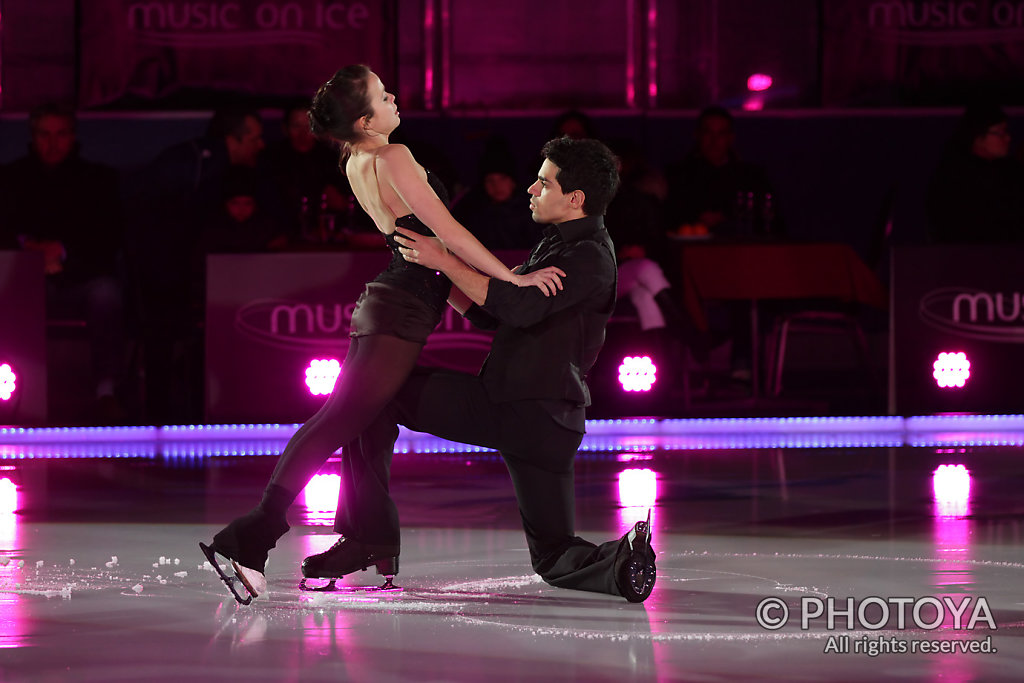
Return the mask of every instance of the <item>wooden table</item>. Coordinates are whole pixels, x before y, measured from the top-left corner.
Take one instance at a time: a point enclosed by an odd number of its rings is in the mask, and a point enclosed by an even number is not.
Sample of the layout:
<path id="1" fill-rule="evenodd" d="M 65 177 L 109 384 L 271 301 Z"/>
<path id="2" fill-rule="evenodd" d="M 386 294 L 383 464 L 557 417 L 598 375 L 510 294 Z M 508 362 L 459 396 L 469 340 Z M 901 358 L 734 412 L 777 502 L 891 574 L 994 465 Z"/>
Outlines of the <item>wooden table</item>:
<path id="1" fill-rule="evenodd" d="M 766 299 L 821 299 L 864 304 L 882 309 L 888 307 L 888 294 L 881 282 L 849 245 L 837 243 L 786 244 L 780 243 L 753 243 L 677 242 L 680 262 L 680 285 L 683 304 L 698 328 L 704 331 L 709 329 L 704 304 L 710 300 L 749 300 L 751 312 L 752 375 L 753 396 L 757 398 L 759 390 L 759 348 L 758 301 Z"/>

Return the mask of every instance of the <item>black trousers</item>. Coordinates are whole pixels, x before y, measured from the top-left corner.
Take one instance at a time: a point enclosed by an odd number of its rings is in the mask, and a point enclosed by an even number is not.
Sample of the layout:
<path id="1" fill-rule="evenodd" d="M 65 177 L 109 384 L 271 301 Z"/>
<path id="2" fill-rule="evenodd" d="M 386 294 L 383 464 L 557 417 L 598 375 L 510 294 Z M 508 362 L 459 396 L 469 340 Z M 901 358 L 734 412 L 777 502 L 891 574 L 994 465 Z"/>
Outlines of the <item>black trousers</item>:
<path id="1" fill-rule="evenodd" d="M 548 583 L 553 586 L 621 595 L 614 576 L 625 557 L 622 538 L 597 545 L 574 535 L 574 459 L 583 435 L 558 425 L 537 401 L 491 402 L 477 376 L 417 366 L 390 405 L 362 435 L 343 449 L 342 480 L 335 531 L 369 544 L 391 545 L 401 541 L 397 508 L 389 493 L 390 466 L 399 425 L 455 441 L 499 450 L 511 476 L 534 570 Z"/>

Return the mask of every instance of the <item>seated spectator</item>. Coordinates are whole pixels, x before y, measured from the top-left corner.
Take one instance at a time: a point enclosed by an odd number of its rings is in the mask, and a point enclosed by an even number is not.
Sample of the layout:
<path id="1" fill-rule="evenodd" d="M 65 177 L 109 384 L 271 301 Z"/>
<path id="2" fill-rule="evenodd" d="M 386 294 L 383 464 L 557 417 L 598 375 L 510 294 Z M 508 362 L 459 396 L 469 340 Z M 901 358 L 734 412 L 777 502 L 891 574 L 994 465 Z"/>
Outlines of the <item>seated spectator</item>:
<path id="1" fill-rule="evenodd" d="M 262 204 L 261 210 L 280 222 L 281 204 L 276 188 L 260 161 L 264 147 L 262 122 L 256 111 L 244 108 L 223 108 L 214 113 L 203 136 L 174 145 L 161 153 L 152 163 L 134 176 L 130 193 L 132 229 L 128 246 L 131 275 L 140 293 L 146 368 L 147 420 L 158 422 L 194 422 L 202 419 L 202 299 L 194 284 L 203 274 L 193 270 L 205 220 L 216 211 L 223 201 L 224 181 L 230 169 L 243 168 L 252 170 Z"/>
<path id="2" fill-rule="evenodd" d="M 269 146 L 265 153 L 267 165 L 283 200 L 290 242 L 321 241 L 322 237 L 318 228 L 321 212 L 328 212 L 339 231 L 357 222 L 372 227 L 372 223 L 355 201 L 345 176 L 339 167 L 339 151 L 313 136 L 308 117 L 309 101 L 296 100 L 284 108 L 282 123 L 283 139 Z"/>
<path id="3" fill-rule="evenodd" d="M 228 170 L 223 181 L 223 201 L 205 221 L 200 239 L 200 251 L 205 254 L 214 253 L 244 253 L 263 252 L 282 248 L 286 243 L 286 236 L 273 219 L 262 209 L 259 194 L 259 184 L 252 170 L 244 167 L 236 167 Z"/>
<path id="4" fill-rule="evenodd" d="M 571 109 L 561 113 L 555 120 L 549 139 L 565 135 L 573 139 L 579 139 L 598 138 L 597 130 L 591 118 L 581 110 Z"/>
<path id="5" fill-rule="evenodd" d="M 648 168 L 636 146 L 627 141 L 619 140 L 610 145 L 619 157 L 621 185 L 606 212 L 606 224 L 617 251 L 618 270 L 617 298 L 628 300 L 635 311 L 642 331 L 654 337 L 667 332 L 687 347 L 698 362 L 706 362 L 708 355 L 708 342 L 696 329 L 689 317 L 681 309 L 660 261 L 669 253 L 661 201 L 655 193 L 659 186 L 656 174 Z M 659 344 L 664 347 L 671 346 L 666 339 Z M 670 352 L 663 357 L 672 357 Z"/>
<path id="6" fill-rule="evenodd" d="M 930 238 L 936 244 L 1002 244 L 1020 242 L 1024 237 L 1024 165 L 1009 155 L 1011 138 L 1006 114 L 1001 108 L 992 104 L 978 103 L 967 107 L 962 116 L 929 185 L 927 200 Z"/>
<path id="7" fill-rule="evenodd" d="M 666 210 L 670 230 L 681 235 L 709 235 L 718 238 L 751 238 L 757 236 L 783 234 L 784 229 L 772 187 L 763 168 L 742 160 L 736 148 L 736 137 L 733 117 L 729 111 L 719 106 L 710 106 L 698 115 L 694 146 L 679 163 L 669 168 L 667 174 L 668 191 Z M 750 380 L 751 354 L 749 311 L 744 302 L 725 302 L 708 311 L 712 337 L 718 344 L 730 339 L 732 343 L 730 363 L 733 377 L 744 382 Z"/>
<path id="8" fill-rule="evenodd" d="M 29 117 L 31 139 L 28 153 L 5 167 L 2 180 L 4 200 L 0 206 L 0 223 L 6 236 L 1 242 L 43 254 L 48 318 L 73 318 L 85 321 L 90 344 L 96 401 L 93 421 L 112 422 L 124 417 L 115 397 L 115 388 L 124 375 L 124 314 L 122 286 L 119 276 L 123 232 L 116 171 L 106 166 L 84 160 L 79 153 L 74 109 L 57 104 L 44 104 L 34 109 Z"/>
<path id="9" fill-rule="evenodd" d="M 697 119 L 696 144 L 683 160 L 668 170 L 668 201 L 666 209 L 670 226 L 676 229 L 686 226 L 702 226 L 714 236 L 747 236 L 757 234 L 778 234 L 783 232 L 776 199 L 764 169 L 741 160 L 735 146 L 734 118 L 725 108 L 714 106 L 703 110 Z"/>
<path id="10" fill-rule="evenodd" d="M 529 249 L 539 240 L 542 226 L 538 226 L 532 219 L 527 194 L 523 191 L 518 191 L 517 174 L 514 161 L 503 140 L 495 139 L 489 143 L 479 166 L 479 180 L 459 201 L 453 208 L 452 215 L 482 242 L 489 249 Z"/>

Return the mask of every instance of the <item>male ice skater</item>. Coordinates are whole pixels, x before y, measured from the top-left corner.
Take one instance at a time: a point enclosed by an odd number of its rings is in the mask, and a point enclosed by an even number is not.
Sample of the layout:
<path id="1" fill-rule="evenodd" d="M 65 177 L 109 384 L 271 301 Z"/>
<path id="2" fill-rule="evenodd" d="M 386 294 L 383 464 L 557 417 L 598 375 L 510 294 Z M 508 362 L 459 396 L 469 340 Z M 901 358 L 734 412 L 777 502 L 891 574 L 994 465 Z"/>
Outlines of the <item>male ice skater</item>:
<path id="1" fill-rule="evenodd" d="M 342 486 L 335 529 L 344 536 L 331 549 L 303 560 L 302 569 L 305 578 L 336 578 L 374 565 L 383 574 L 397 573 L 401 538 L 397 510 L 389 494 L 389 471 L 399 423 L 413 430 L 500 450 L 513 482 L 534 570 L 552 586 L 607 593 L 638 603 L 649 597 L 657 575 L 648 522 L 638 522 L 626 536 L 598 546 L 574 535 L 574 459 L 585 430 L 585 407 L 591 402 L 585 379 L 601 348 L 616 295 L 615 250 L 603 223 L 603 215 L 619 183 L 615 156 L 598 140 L 560 138 L 547 142 L 537 180 L 529 189 L 533 221 L 549 225 L 520 272 L 555 266 L 563 272 L 562 290 L 549 298 L 535 288 L 522 288 L 482 275 L 445 250 L 436 240 L 404 234 L 403 255 L 409 260 L 444 272 L 456 285 L 448 302 L 477 326 L 497 330 L 491 352 L 478 376 L 431 368 L 417 368 L 392 403 L 363 435 L 343 449 Z"/>

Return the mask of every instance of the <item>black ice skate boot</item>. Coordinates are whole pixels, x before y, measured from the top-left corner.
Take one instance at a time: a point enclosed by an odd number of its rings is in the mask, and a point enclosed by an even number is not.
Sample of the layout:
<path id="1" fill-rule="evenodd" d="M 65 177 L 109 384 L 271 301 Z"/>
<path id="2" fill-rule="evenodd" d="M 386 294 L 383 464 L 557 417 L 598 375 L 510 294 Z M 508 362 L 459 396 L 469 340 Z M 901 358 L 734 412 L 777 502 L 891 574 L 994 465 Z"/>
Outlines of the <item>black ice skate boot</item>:
<path id="1" fill-rule="evenodd" d="M 212 543 L 208 546 L 203 543 L 198 544 L 205 556 L 227 586 L 232 595 L 240 604 L 247 605 L 266 590 L 265 571 L 269 550 L 276 546 L 276 541 L 289 530 L 285 513 L 294 497 L 280 486 L 272 485 L 265 492 L 262 502 L 247 514 L 236 519 L 215 535 Z M 218 557 L 224 558 L 226 567 L 222 567 Z"/>
<path id="2" fill-rule="evenodd" d="M 647 520 L 638 522 L 622 540 L 622 544 L 619 549 L 619 557 L 616 561 L 615 580 L 621 594 L 630 602 L 638 603 L 646 600 L 653 590 L 656 578 L 655 554 L 651 545 L 650 511 Z"/>
<path id="3" fill-rule="evenodd" d="M 398 560 L 400 545 L 375 545 L 365 544 L 357 540 L 342 537 L 330 548 L 324 552 L 306 557 L 303 561 L 301 567 L 303 578 L 300 583 L 300 590 L 334 591 L 336 579 L 360 570 L 364 571 L 371 565 L 375 565 L 377 573 L 385 577 L 385 584 L 375 590 L 394 590 L 393 578 L 398 572 L 399 567 Z M 306 579 L 331 579 L 328 585 L 321 587 L 310 587 L 306 585 Z"/>

